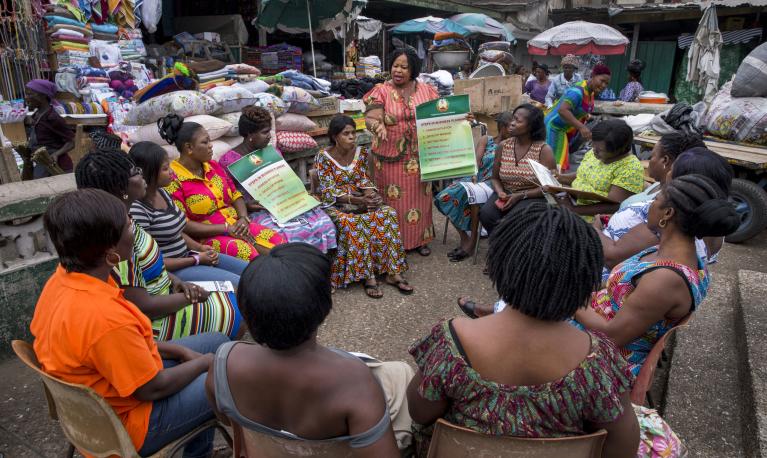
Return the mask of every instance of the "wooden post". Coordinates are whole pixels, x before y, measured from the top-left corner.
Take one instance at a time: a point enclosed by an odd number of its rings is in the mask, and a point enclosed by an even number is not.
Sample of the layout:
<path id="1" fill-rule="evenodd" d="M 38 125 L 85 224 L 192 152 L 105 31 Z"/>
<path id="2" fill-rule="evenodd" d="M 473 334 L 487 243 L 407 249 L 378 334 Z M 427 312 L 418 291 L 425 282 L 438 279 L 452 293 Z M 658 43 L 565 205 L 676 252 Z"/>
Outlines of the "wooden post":
<path id="1" fill-rule="evenodd" d="M 636 58 L 636 54 L 638 45 L 638 41 L 640 29 L 640 23 L 635 23 L 634 25 L 632 39 L 630 54 L 630 60 L 634 60 Z"/>

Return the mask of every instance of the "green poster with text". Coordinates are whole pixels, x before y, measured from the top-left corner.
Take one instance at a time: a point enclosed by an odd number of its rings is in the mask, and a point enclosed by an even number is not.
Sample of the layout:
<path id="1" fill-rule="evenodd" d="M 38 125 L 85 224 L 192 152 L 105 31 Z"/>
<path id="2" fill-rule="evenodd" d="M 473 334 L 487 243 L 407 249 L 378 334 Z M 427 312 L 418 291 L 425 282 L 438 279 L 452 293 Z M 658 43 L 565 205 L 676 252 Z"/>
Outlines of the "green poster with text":
<path id="1" fill-rule="evenodd" d="M 290 166 L 271 145 L 263 149 L 254 151 L 227 167 L 233 176 L 258 203 L 268 210 L 278 223 L 283 224 L 301 214 L 318 206 L 319 202 L 308 194 L 303 183 Z"/>
<path id="2" fill-rule="evenodd" d="M 419 162 L 422 181 L 429 181 L 477 175 L 477 164 L 471 127 L 466 117 L 470 110 L 469 95 L 457 95 L 437 99 L 416 106 L 416 121 L 419 152 Z"/>

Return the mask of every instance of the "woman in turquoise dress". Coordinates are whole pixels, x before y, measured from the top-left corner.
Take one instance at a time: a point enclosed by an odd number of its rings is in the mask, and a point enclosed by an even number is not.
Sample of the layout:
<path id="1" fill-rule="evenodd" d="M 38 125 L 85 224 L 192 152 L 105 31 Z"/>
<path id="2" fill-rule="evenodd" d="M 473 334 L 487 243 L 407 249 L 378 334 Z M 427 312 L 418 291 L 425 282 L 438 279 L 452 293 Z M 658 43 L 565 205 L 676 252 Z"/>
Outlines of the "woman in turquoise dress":
<path id="1" fill-rule="evenodd" d="M 558 169 L 562 171 L 570 170 L 569 153 L 569 145 L 576 134 L 580 134 L 584 141 L 591 140 L 591 133 L 585 123 L 593 110 L 595 97 L 609 86 L 611 75 L 610 69 L 603 65 L 596 65 L 592 71 L 591 77 L 572 86 L 566 90 L 564 94 L 546 114 L 545 121 L 547 132 L 547 142 L 553 151 Z"/>
<path id="2" fill-rule="evenodd" d="M 478 236 L 479 211 L 482 205 L 493 192 L 492 186 L 489 184 L 492 174 L 496 148 L 503 141 L 510 138 L 509 124 L 512 118 L 512 112 L 503 112 L 496 117 L 498 135 L 494 137 L 488 135 L 481 139 L 477 149 L 478 173 L 475 177 L 467 177 L 456 181 L 447 187 L 435 196 L 434 201 L 437 210 L 447 217 L 458 232 L 460 239 L 460 245 L 447 254 L 452 262 L 459 262 L 467 258 L 476 244 Z M 462 183 L 472 183 L 476 185 L 471 195 L 467 189 Z"/>

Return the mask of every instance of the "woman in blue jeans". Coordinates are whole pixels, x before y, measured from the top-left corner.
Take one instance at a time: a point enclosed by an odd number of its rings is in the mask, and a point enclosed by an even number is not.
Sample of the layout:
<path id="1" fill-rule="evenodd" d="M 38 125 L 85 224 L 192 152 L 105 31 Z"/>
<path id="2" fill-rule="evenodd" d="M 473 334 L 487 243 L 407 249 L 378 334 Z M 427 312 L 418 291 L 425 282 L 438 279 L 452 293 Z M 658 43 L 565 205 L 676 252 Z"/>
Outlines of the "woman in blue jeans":
<path id="1" fill-rule="evenodd" d="M 146 194 L 144 198 L 133 203 L 130 210 L 131 217 L 158 242 L 164 256 L 166 269 L 184 281 L 230 281 L 236 289 L 239 283 L 240 276 L 248 263 L 238 258 L 218 253 L 211 247 L 203 245 L 184 233 L 187 228 L 201 223 L 189 221 L 183 211 L 176 207 L 171 198 L 163 188 L 171 183 L 169 157 L 163 148 L 151 142 L 139 142 L 132 147 L 129 153 L 137 167 L 141 168 L 147 185 Z"/>
<path id="2" fill-rule="evenodd" d="M 139 454 L 145 456 L 152 455 L 166 445 L 188 433 L 215 416 L 205 392 L 205 383 L 207 372 L 199 375 L 190 383 L 174 394 L 153 402 L 147 434 Z M 206 333 L 187 337 L 168 342 L 186 348 L 184 358 L 196 358 L 216 352 L 219 346 L 230 341 L 224 334 Z M 183 458 L 203 458 L 211 455 L 215 430 L 209 429 L 201 433 L 186 446 L 183 454 Z M 171 369 L 184 361 L 174 359 L 163 359 L 163 369 Z"/>

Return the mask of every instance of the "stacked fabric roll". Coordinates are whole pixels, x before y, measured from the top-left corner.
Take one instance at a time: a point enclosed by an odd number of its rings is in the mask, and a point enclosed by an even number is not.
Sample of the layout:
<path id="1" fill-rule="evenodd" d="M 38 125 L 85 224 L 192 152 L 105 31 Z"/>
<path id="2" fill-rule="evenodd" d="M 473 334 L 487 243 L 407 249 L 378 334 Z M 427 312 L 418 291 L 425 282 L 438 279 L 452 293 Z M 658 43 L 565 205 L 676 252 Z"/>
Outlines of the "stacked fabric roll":
<path id="1" fill-rule="evenodd" d="M 230 73 L 225 63 L 214 59 L 193 62 L 189 64 L 189 68 L 196 72 L 200 83 L 200 91 L 205 91 L 217 86 L 228 86 L 234 84 L 235 80 L 230 78 Z"/>
<path id="2" fill-rule="evenodd" d="M 129 62 L 135 62 L 140 60 L 147 55 L 146 48 L 143 43 L 141 29 L 132 30 L 120 29 L 119 34 L 120 39 L 118 41 L 117 45 L 121 51 L 122 59 Z"/>

